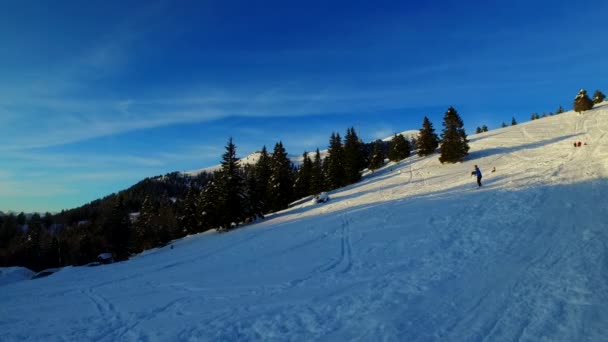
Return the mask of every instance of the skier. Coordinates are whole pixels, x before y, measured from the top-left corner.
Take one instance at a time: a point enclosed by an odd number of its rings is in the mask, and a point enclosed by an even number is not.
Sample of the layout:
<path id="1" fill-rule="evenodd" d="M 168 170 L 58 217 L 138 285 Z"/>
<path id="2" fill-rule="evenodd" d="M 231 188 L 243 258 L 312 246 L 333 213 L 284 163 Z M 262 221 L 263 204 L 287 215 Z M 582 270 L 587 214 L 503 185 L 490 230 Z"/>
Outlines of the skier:
<path id="1" fill-rule="evenodd" d="M 476 170 L 472 171 L 471 175 L 476 175 L 477 179 L 478 188 L 482 186 L 481 182 L 482 176 L 482 174 L 480 170 L 477 165 L 475 165 L 475 169 Z"/>

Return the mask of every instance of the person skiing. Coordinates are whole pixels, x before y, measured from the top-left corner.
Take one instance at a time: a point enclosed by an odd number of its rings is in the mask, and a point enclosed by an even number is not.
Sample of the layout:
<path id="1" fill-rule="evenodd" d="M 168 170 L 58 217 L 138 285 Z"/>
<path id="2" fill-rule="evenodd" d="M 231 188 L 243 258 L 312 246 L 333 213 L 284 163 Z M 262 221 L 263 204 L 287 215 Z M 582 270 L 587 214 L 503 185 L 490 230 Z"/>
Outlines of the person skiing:
<path id="1" fill-rule="evenodd" d="M 475 169 L 476 170 L 472 171 L 471 175 L 476 175 L 477 179 L 478 188 L 482 186 L 481 182 L 482 176 L 482 174 L 480 170 L 477 165 L 474 165 Z"/>

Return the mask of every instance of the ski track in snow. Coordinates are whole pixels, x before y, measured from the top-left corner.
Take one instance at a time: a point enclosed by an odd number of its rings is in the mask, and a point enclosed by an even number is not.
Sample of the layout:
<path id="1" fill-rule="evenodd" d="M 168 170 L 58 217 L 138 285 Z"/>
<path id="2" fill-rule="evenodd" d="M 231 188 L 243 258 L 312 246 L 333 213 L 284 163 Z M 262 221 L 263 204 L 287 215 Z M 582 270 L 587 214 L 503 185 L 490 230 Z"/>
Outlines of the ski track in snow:
<path id="1" fill-rule="evenodd" d="M 570 112 L 472 136 L 470 161 L 453 165 L 440 165 L 436 156 L 412 157 L 398 163 L 391 163 L 353 185 L 332 192 L 330 202 L 315 205 L 303 200 L 281 213 L 269 215 L 267 220 L 224 234 L 206 233 L 176 241 L 173 250 L 167 247 L 148 252 L 127 262 L 93 268 L 69 267 L 50 277 L 0 286 L 0 341 L 303 341 L 605 341 L 608 334 L 608 226 L 605 219 L 608 208 L 608 109 L 604 106 L 580 115 Z M 484 186 L 478 190 L 470 172 L 474 163 L 482 166 Z M 571 143 L 580 140 L 588 144 L 574 148 Z"/>

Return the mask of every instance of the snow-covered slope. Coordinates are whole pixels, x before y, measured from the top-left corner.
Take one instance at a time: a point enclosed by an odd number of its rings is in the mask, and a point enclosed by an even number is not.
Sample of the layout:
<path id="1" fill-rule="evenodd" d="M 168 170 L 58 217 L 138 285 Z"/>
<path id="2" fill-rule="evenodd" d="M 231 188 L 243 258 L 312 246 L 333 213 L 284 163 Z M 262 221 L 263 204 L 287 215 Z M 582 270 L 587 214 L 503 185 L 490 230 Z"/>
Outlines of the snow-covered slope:
<path id="1" fill-rule="evenodd" d="M 91 268 L 71 267 L 45 278 L 0 286 L 0 328 L 2 341 L 251 341 L 605 341 L 608 334 L 608 152 L 608 104 L 604 105 L 580 115 L 571 112 L 471 136 L 470 158 L 464 163 L 442 166 L 435 156 L 424 158 L 412 157 L 365 176 L 360 183 L 332 192 L 329 203 L 314 205 L 304 200 L 262 222 L 225 234 L 206 233 L 185 238 L 168 247 L 145 253 L 127 262 Z M 478 189 L 469 173 L 477 163 L 484 174 L 482 189 Z M 574 140 L 587 143 L 581 147 L 573 147 Z"/>

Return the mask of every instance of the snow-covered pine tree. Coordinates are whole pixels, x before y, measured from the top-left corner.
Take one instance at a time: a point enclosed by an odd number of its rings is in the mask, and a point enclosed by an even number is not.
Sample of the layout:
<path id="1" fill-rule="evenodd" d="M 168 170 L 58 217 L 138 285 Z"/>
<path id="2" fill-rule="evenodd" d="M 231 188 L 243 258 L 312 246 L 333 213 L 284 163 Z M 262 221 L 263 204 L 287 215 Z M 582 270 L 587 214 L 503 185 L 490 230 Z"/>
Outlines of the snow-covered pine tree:
<path id="1" fill-rule="evenodd" d="M 453 107 L 449 107 L 445 114 L 443 124 L 444 129 L 442 133 L 441 152 L 439 159 L 440 163 L 453 163 L 463 161 L 468 154 L 469 147 L 467 137 L 464 129 L 464 125 L 462 120 L 455 109 Z"/>
<path id="2" fill-rule="evenodd" d="M 585 89 L 580 89 L 578 94 L 577 95 L 574 100 L 573 107 L 574 110 L 579 113 L 591 109 L 593 106 L 593 102 L 589 97 Z"/>
<path id="3" fill-rule="evenodd" d="M 593 96 L 593 103 L 596 104 L 600 103 L 604 101 L 606 97 L 600 90 L 596 90 Z"/>
<path id="4" fill-rule="evenodd" d="M 434 153 L 437 148 L 439 144 L 437 133 L 436 135 L 432 124 L 426 115 L 423 120 L 422 128 L 420 129 L 419 134 L 417 139 L 418 155 L 422 157 L 423 156 L 427 156 Z"/>
<path id="5" fill-rule="evenodd" d="M 401 134 L 395 134 L 390 144 L 388 156 L 389 160 L 396 162 L 404 159 L 409 157 L 411 147 L 409 141 Z"/>
<path id="6" fill-rule="evenodd" d="M 385 158 L 383 150 L 383 142 L 380 140 L 376 140 L 374 143 L 374 147 L 370 161 L 369 168 L 372 171 L 377 169 L 383 166 L 384 164 L 384 160 Z"/>

